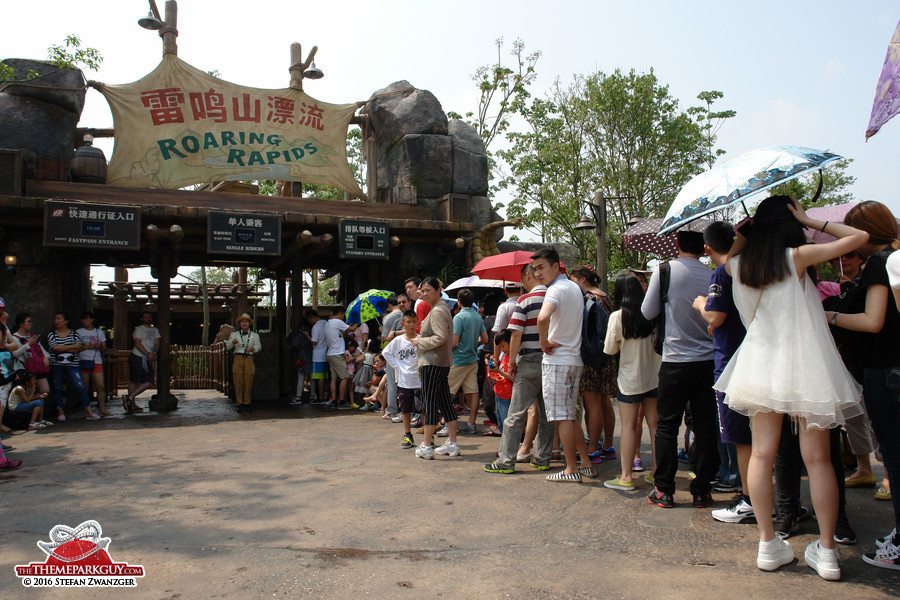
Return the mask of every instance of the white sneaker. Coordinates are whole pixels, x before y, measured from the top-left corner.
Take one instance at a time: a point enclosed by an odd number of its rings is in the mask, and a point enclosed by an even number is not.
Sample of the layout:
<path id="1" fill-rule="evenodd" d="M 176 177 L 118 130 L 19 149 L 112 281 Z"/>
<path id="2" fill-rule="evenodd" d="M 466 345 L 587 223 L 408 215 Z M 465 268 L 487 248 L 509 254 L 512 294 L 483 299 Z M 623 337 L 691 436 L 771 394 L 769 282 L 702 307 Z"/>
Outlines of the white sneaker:
<path id="1" fill-rule="evenodd" d="M 434 458 L 435 449 L 431 445 L 427 445 L 423 442 L 420 446 L 417 447 L 415 453 L 417 457 L 423 459 L 430 460 Z"/>
<path id="2" fill-rule="evenodd" d="M 757 565 L 760 570 L 767 571 L 774 571 L 780 567 L 793 561 L 794 555 L 791 545 L 785 540 L 777 538 L 767 542 L 760 541 L 758 550 Z"/>
<path id="3" fill-rule="evenodd" d="M 460 455 L 460 448 L 456 442 L 447 441 L 442 445 L 434 449 L 434 453 L 455 457 Z"/>
<path id="4" fill-rule="evenodd" d="M 807 565 L 813 569 L 824 579 L 830 581 L 838 581 L 841 577 L 841 573 L 837 558 L 836 549 L 828 549 L 821 547 L 817 541 L 808 544 L 805 553 L 805 558 Z"/>
<path id="5" fill-rule="evenodd" d="M 449 433 L 448 429 L 446 425 L 445 424 L 442 428 L 437 431 L 435 435 L 439 437 L 448 437 Z"/>
<path id="6" fill-rule="evenodd" d="M 400 423 L 404 420 L 401 414 L 396 414 L 398 415 L 393 416 L 390 418 L 391 422 L 396 423 Z"/>
<path id="7" fill-rule="evenodd" d="M 733 504 L 727 508 L 723 509 L 719 509 L 711 511 L 711 515 L 715 520 L 726 523 L 742 523 L 751 521 L 755 521 L 755 515 L 752 506 L 745 500 L 743 496 L 739 496 Z"/>

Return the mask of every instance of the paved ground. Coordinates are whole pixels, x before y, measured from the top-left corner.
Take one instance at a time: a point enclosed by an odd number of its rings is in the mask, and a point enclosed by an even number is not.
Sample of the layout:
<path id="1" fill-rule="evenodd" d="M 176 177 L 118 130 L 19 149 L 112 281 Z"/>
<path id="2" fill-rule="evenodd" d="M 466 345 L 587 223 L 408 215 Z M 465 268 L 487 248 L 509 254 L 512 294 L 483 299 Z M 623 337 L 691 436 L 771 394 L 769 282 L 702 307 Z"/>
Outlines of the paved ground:
<path id="1" fill-rule="evenodd" d="M 601 481 L 616 474 L 617 464 L 601 464 L 599 479 L 581 485 L 546 482 L 545 475 L 526 466 L 516 475 L 488 475 L 481 466 L 493 459 L 498 438 L 467 436 L 461 438 L 462 457 L 423 461 L 398 446 L 402 427 L 356 411 L 329 412 L 317 407 L 267 406 L 241 417 L 212 392 L 190 392 L 172 414 L 118 415 L 99 422 L 70 421 L 47 432 L 3 434 L 26 465 L 17 471 L 0 473 L 4 517 L 0 532 L 0 587 L 3 599 L 71 597 L 181 599 L 208 598 L 512 598 L 516 599 L 597 598 L 888 598 L 900 594 L 900 573 L 872 568 L 859 559 L 875 537 L 889 531 L 890 505 L 873 501 L 873 490 L 848 490 L 851 518 L 862 542 L 839 550 L 845 581 L 825 583 L 802 561 L 803 548 L 816 537 L 811 519 L 791 541 L 799 561 L 772 574 L 755 569 L 756 527 L 715 523 L 707 510 L 654 508 L 645 499 L 648 483 L 636 494 L 604 489 Z M 13 565 L 45 558 L 36 545 L 55 524 L 77 525 L 89 518 L 101 522 L 113 560 L 142 564 L 147 573 L 135 590 L 26 590 L 14 575 Z M 676 502 L 689 503 L 686 473 L 680 473 Z M 715 507 L 725 506 L 730 495 L 716 495 Z"/>

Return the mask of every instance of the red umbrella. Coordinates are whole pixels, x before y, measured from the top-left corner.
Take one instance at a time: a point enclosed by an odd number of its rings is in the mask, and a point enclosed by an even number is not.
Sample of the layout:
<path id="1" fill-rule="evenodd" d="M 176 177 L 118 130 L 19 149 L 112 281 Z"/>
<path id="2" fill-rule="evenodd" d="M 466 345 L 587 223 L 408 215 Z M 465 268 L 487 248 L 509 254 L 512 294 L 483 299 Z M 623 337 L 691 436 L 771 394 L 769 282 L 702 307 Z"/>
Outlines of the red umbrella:
<path id="1" fill-rule="evenodd" d="M 508 281 L 521 281 L 521 270 L 522 266 L 532 262 L 531 256 L 533 253 L 529 251 L 512 251 L 486 257 L 481 260 L 470 271 L 482 279 L 492 279 Z"/>

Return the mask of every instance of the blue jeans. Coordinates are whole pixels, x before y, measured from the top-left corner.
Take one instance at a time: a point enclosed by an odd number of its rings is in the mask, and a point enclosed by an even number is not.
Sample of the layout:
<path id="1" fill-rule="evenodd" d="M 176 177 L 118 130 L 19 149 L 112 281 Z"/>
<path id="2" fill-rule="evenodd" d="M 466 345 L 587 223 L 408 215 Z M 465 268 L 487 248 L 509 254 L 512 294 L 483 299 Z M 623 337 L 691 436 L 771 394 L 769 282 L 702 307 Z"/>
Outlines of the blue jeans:
<path id="1" fill-rule="evenodd" d="M 864 369 L 863 392 L 866 408 L 882 454 L 884 466 L 893 487 L 900 481 L 900 422 L 900 368 Z M 894 511 L 895 527 L 900 528 L 900 493 L 895 489 L 892 494 L 892 502 Z"/>
<path id="2" fill-rule="evenodd" d="M 27 403 L 20 403 L 15 407 L 14 412 L 22 412 L 20 413 L 32 412 L 36 408 L 43 406 L 43 399 L 37 399 Z"/>
<path id="3" fill-rule="evenodd" d="M 503 433 L 503 424 L 508 415 L 511 399 L 509 398 L 502 398 L 495 394 L 495 407 L 497 415 L 497 422 L 500 432 Z"/>
<path id="4" fill-rule="evenodd" d="M 77 364 L 71 365 L 66 365 L 52 364 L 50 373 L 51 377 L 51 398 L 57 408 L 63 409 L 62 394 L 62 389 L 63 379 L 66 378 L 69 384 L 76 392 L 83 407 L 87 409 L 90 405 L 90 399 Z"/>

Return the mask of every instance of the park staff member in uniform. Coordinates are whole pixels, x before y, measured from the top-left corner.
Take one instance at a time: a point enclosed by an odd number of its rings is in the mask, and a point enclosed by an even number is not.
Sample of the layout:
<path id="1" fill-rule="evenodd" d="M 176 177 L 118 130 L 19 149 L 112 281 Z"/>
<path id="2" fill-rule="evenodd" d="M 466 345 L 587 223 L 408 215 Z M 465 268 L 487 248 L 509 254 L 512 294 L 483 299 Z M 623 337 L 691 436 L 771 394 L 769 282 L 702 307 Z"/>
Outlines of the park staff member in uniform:
<path id="1" fill-rule="evenodd" d="M 252 320 L 248 313 L 243 313 L 238 320 L 238 329 L 231 334 L 226 347 L 234 353 L 233 372 L 237 409 L 237 413 L 252 412 L 250 404 L 250 398 L 255 372 L 253 355 L 258 353 L 261 349 L 261 342 L 258 334 L 250 330 Z"/>

